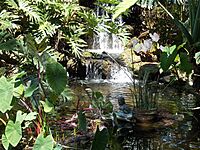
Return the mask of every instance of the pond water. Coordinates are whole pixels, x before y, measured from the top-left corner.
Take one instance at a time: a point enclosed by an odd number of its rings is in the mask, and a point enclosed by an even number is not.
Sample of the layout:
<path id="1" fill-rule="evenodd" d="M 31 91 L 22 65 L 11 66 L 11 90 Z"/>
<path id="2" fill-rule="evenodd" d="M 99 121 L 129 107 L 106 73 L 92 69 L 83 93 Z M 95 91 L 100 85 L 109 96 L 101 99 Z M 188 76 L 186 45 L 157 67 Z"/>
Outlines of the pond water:
<path id="1" fill-rule="evenodd" d="M 191 112 L 190 109 L 196 107 L 196 97 L 193 95 L 176 89 L 171 87 L 167 88 L 163 88 L 166 86 L 160 86 L 156 88 L 156 108 L 163 108 L 168 110 L 176 117 L 176 122 L 171 126 L 150 130 L 143 128 L 138 130 L 133 127 L 132 129 L 123 129 L 116 134 L 110 141 L 110 149 L 138 150 L 184 150 L 193 149 L 195 150 L 200 149 L 200 139 L 198 119 L 194 116 L 194 112 Z M 86 97 L 86 90 L 90 88 L 94 91 L 102 92 L 105 98 L 110 100 L 114 106 L 114 110 L 118 110 L 117 98 L 119 95 L 123 95 L 127 104 L 131 107 L 134 106 L 132 98 L 133 93 L 130 90 L 132 86 L 130 82 L 114 82 L 110 80 L 82 80 L 71 83 L 71 87 L 76 94 L 80 97 Z"/>

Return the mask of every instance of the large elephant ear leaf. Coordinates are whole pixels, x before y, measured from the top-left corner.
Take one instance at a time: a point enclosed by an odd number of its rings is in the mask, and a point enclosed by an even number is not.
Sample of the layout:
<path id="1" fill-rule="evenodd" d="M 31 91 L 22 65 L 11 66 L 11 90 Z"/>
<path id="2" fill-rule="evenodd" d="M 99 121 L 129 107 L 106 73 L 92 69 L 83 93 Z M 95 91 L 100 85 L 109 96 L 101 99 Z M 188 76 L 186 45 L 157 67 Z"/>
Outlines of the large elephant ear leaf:
<path id="1" fill-rule="evenodd" d="M 12 108 L 11 105 L 12 100 L 13 96 L 14 84 L 12 82 L 8 82 L 6 78 L 3 75 L 0 79 L 0 98 L 1 96 L 0 101 L 0 112 L 5 113 L 6 111 L 11 109 Z"/>
<path id="2" fill-rule="evenodd" d="M 21 123 L 17 121 L 16 123 L 15 121 L 15 123 L 11 120 L 10 119 L 6 126 L 5 133 L 5 135 L 11 145 L 15 147 L 16 145 L 17 147 L 17 145 L 21 139 L 22 138 L 22 134 Z"/>
<path id="3" fill-rule="evenodd" d="M 60 63 L 56 62 L 51 62 L 53 63 L 48 63 L 46 66 L 46 74 L 47 80 L 51 88 L 58 94 L 60 94 L 65 89 L 67 82 L 67 74 L 64 68 Z"/>

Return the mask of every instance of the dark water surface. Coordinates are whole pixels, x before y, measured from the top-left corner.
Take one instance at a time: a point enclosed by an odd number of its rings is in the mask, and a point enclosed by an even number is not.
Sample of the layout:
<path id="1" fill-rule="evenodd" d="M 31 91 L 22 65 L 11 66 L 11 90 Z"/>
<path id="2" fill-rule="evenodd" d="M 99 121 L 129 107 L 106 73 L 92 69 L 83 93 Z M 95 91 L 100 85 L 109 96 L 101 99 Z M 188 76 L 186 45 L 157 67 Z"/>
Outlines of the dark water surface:
<path id="1" fill-rule="evenodd" d="M 196 114 L 198 115 L 199 113 L 189 111 L 196 106 L 196 97 L 191 94 L 183 92 L 174 88 L 162 88 L 157 89 L 156 103 L 157 108 L 164 108 L 170 111 L 174 115 L 176 119 L 176 123 L 169 127 L 164 127 L 161 129 L 146 130 L 145 128 L 138 130 L 133 128 L 132 130 L 125 129 L 118 132 L 117 137 L 113 137 L 110 142 L 110 149 L 138 150 L 196 150 L 200 149 L 200 133 L 198 120 L 196 116 L 192 116 Z M 130 83 L 122 82 L 115 82 L 107 80 L 95 80 L 87 81 L 85 80 L 72 83 L 71 86 L 74 92 L 78 95 L 83 97 L 87 95 L 86 92 L 87 89 L 92 89 L 93 91 L 97 91 L 101 92 L 105 97 L 111 101 L 114 106 L 114 110 L 118 110 L 117 97 L 120 95 L 124 95 L 126 102 L 129 106 L 134 106 L 132 98 L 133 93 L 130 90 L 132 86 Z"/>

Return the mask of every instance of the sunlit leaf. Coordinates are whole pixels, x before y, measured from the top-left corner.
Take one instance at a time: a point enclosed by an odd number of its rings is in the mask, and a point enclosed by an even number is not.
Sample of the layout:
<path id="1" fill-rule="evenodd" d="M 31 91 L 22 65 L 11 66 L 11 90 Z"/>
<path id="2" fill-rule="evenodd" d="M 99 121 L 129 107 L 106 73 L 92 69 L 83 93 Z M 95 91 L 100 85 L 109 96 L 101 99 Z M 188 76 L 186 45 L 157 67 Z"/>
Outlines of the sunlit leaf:
<path id="1" fill-rule="evenodd" d="M 34 83 L 32 84 L 25 90 L 24 97 L 28 97 L 32 96 L 33 92 L 37 90 L 38 88 L 37 84 Z"/>
<path id="2" fill-rule="evenodd" d="M 36 119 L 38 113 L 36 112 L 31 112 L 29 113 L 28 113 L 24 120 L 30 121 Z"/>
<path id="3" fill-rule="evenodd" d="M 64 101 L 71 100 L 73 99 L 74 94 L 71 89 L 67 86 L 61 94 L 63 97 Z"/>
<path id="4" fill-rule="evenodd" d="M 4 146 L 5 150 L 8 150 L 9 146 L 9 142 L 5 135 L 3 133 L 2 135 L 2 140 L 3 148 Z"/>
<path id="5" fill-rule="evenodd" d="M 196 61 L 196 64 L 200 64 L 200 52 L 196 52 L 198 53 L 195 53 L 195 57 L 194 57 Z"/>
<path id="6" fill-rule="evenodd" d="M 52 150 L 53 148 L 53 139 L 52 135 L 49 135 L 46 137 L 45 138 L 42 132 L 41 134 L 39 134 L 33 147 L 33 150 Z"/>
<path id="7" fill-rule="evenodd" d="M 176 48 L 175 44 L 174 46 L 169 47 L 165 47 L 165 48 L 161 54 L 160 60 L 160 62 L 161 60 L 160 65 L 163 70 L 163 71 L 167 71 L 174 62 L 175 59 L 177 55 L 178 51 Z"/>
<path id="8" fill-rule="evenodd" d="M 113 16 L 113 20 L 117 18 L 120 14 L 124 12 L 136 3 L 138 0 L 123 0 L 123 1 L 119 3 L 116 7 L 116 8 L 115 12 Z"/>
<path id="9" fill-rule="evenodd" d="M 10 107 L 12 100 L 13 96 L 14 84 L 12 82 L 8 82 L 6 78 L 3 75 L 0 79 L 0 98 L 1 96 L 0 101 L 0 111 L 3 113 L 7 112 L 6 111 L 11 109 L 11 105 Z"/>
<path id="10" fill-rule="evenodd" d="M 15 123 L 11 120 L 10 119 L 6 126 L 5 133 L 6 136 L 10 144 L 15 147 L 18 144 L 22 137 L 22 131 L 20 122 L 15 122 Z"/>
<path id="11" fill-rule="evenodd" d="M 16 116 L 16 121 L 14 122 L 19 122 L 21 124 L 23 122 L 27 115 L 27 113 L 22 114 L 22 111 L 20 110 L 18 110 Z"/>
<path id="12" fill-rule="evenodd" d="M 40 101 L 42 104 L 44 108 L 44 111 L 47 113 L 52 111 L 54 107 L 54 105 L 47 100 L 44 102 L 45 101 Z"/>
<path id="13" fill-rule="evenodd" d="M 24 91 L 24 87 L 21 83 L 18 87 L 14 88 L 14 90 L 13 95 L 18 98 L 20 98 L 20 95 L 21 97 Z"/>

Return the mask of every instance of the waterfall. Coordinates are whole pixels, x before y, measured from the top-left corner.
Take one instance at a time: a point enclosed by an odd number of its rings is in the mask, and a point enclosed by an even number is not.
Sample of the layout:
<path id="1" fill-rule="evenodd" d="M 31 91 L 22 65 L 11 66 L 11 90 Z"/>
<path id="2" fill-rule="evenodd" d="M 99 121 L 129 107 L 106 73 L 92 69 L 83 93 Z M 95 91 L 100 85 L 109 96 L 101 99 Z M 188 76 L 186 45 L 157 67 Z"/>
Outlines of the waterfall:
<path id="1" fill-rule="evenodd" d="M 106 82 L 119 83 L 131 83 L 133 82 L 132 78 L 132 74 L 131 73 L 128 69 L 129 68 L 120 65 L 114 61 L 110 60 L 96 59 L 90 59 L 86 61 L 86 79 L 89 80 L 100 80 L 102 79 L 106 81 Z"/>
<path id="2" fill-rule="evenodd" d="M 126 67 L 121 66 L 114 60 L 124 51 L 124 47 L 123 43 L 118 36 L 112 33 L 107 30 L 103 30 L 99 32 L 95 32 L 93 36 L 92 43 L 87 50 L 87 51 L 100 54 L 102 56 L 98 59 L 93 59 L 87 60 L 86 69 L 86 79 L 90 80 L 93 79 L 97 79 L 97 80 L 101 79 L 105 79 L 109 80 L 113 82 L 131 82 L 131 74 Z M 96 7 L 96 16 L 99 17 L 105 17 L 111 20 L 112 19 L 110 15 L 100 7 Z M 118 24 L 122 24 L 122 22 L 123 22 L 121 17 L 119 17 L 116 23 Z M 106 53 L 106 58 L 109 58 L 109 62 L 106 60 L 108 62 L 105 62 L 105 57 L 102 55 L 105 55 Z M 105 26 L 103 22 L 99 24 L 100 28 Z M 109 7 L 110 4 L 104 4 L 104 7 Z M 104 64 L 108 63 L 107 65 Z M 104 54 L 102 53 L 105 52 Z"/>
<path id="3" fill-rule="evenodd" d="M 91 52 L 101 53 L 105 51 L 105 52 L 110 53 L 119 53 L 123 52 L 124 48 L 123 42 L 120 39 L 117 35 L 112 33 L 107 30 L 103 29 L 105 26 L 104 22 L 103 22 L 99 24 L 99 27 L 102 27 L 102 31 L 98 32 L 95 32 L 93 36 L 92 43 L 87 50 Z M 99 7 L 97 7 L 96 10 L 96 16 L 98 17 L 102 17 L 102 16 L 107 18 L 111 20 L 112 18 L 110 17 L 113 17 L 109 14 L 103 9 Z M 124 21 L 122 21 L 122 17 L 119 17 L 116 23 L 120 24 Z M 104 7 L 109 7 L 110 4 L 104 4 Z"/>

